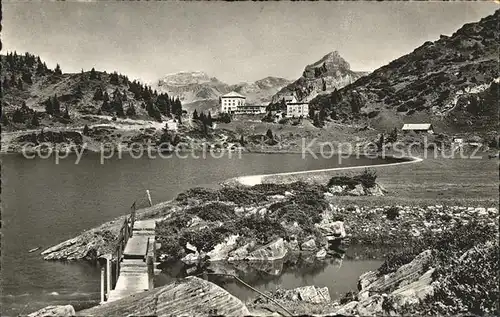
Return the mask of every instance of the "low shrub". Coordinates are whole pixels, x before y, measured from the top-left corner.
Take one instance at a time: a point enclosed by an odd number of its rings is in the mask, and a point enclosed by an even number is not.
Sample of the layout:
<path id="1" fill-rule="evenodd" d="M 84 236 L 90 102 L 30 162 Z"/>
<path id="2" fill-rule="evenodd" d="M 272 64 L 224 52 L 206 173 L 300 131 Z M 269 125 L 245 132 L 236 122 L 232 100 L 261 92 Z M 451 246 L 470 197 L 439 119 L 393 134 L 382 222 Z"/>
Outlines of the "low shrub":
<path id="1" fill-rule="evenodd" d="M 225 221 L 229 220 L 234 219 L 235 215 L 234 211 L 234 207 L 229 206 L 225 204 L 217 202 L 213 202 L 205 205 L 192 207 L 186 211 L 188 214 L 195 215 L 206 221 Z"/>
<path id="2" fill-rule="evenodd" d="M 366 168 L 361 174 L 353 176 L 333 176 L 329 181 L 327 185 L 328 187 L 337 186 L 346 186 L 350 189 L 354 189 L 356 185 L 360 184 L 365 188 L 370 188 L 374 186 L 377 178 L 375 171 L 371 171 Z"/>
<path id="3" fill-rule="evenodd" d="M 399 207 L 393 206 L 389 208 L 385 210 L 384 209 L 384 213 L 387 219 L 392 220 L 394 220 L 399 217 L 400 213 Z"/>
<path id="4" fill-rule="evenodd" d="M 218 199 L 218 195 L 216 191 L 214 190 L 200 187 L 196 187 L 188 190 L 184 192 L 179 194 L 176 198 L 176 201 L 186 204 L 190 198 L 191 199 L 205 201 L 217 200 Z"/>

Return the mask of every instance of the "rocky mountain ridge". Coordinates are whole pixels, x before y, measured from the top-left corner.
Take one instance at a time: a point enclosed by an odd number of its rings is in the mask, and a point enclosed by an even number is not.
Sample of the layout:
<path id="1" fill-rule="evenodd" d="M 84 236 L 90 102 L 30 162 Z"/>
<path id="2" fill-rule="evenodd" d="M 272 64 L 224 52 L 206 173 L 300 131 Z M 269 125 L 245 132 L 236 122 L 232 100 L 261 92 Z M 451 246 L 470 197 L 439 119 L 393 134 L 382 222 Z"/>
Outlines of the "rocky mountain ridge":
<path id="1" fill-rule="evenodd" d="M 231 91 L 235 91 L 246 96 L 248 104 L 262 104 L 270 101 L 270 97 L 283 87 L 291 82 L 287 79 L 271 76 L 252 82 L 246 82 L 230 85 L 210 76 L 204 72 L 198 71 L 185 71 L 167 75 L 156 82 L 153 86 L 160 92 L 164 92 L 174 96 L 178 96 L 183 103 L 189 108 L 211 108 L 213 107 L 220 96 Z"/>
<path id="2" fill-rule="evenodd" d="M 441 35 L 439 40 L 426 42 L 412 52 L 397 59 L 337 91 L 317 97 L 310 102 L 313 109 L 324 109 L 333 117 L 343 121 L 364 121 L 378 129 L 388 129 L 399 126 L 403 123 L 422 122 L 432 123 L 440 131 L 486 130 L 498 128 L 498 69 L 499 65 L 498 52 L 500 48 L 498 23 L 500 14 L 498 9 L 495 13 L 476 22 L 466 24 L 450 36 Z"/>
<path id="3" fill-rule="evenodd" d="M 315 63 L 306 66 L 301 77 L 283 88 L 272 97 L 271 103 L 278 103 L 283 97 L 293 95 L 300 101 L 309 101 L 318 95 L 328 93 L 352 83 L 361 77 L 367 74 L 367 72 L 352 71 L 348 62 L 340 55 L 338 51 L 334 51 L 327 54 Z"/>

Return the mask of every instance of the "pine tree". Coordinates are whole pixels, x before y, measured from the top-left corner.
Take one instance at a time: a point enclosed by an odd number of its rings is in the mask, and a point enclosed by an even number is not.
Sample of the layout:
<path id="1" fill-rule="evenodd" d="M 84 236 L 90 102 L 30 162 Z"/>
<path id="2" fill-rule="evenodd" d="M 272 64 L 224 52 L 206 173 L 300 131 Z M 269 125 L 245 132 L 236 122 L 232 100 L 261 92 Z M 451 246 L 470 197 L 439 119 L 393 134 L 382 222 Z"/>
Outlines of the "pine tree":
<path id="1" fill-rule="evenodd" d="M 102 87 L 98 87 L 95 92 L 93 98 L 93 100 L 100 101 L 98 100 L 103 100 L 104 98 L 103 92 L 101 88 Z"/>
<path id="2" fill-rule="evenodd" d="M 136 115 L 136 111 L 134 106 L 131 104 L 130 104 L 127 109 L 126 111 L 126 115 L 129 116 L 134 116 Z"/>
<path id="3" fill-rule="evenodd" d="M 193 112 L 193 115 L 192 116 L 193 120 L 198 120 L 199 119 L 198 114 L 196 108 Z"/>
<path id="4" fill-rule="evenodd" d="M 86 123 L 83 129 L 83 135 L 88 136 L 89 136 L 90 130 L 87 124 Z"/>
<path id="5" fill-rule="evenodd" d="M 54 72 L 56 75 L 62 75 L 62 71 L 59 64 L 57 64 L 55 69 Z"/>
<path id="6" fill-rule="evenodd" d="M 53 100 L 49 97 L 44 103 L 46 113 L 50 115 L 53 115 L 54 113 L 54 109 L 52 101 Z"/>
<path id="7" fill-rule="evenodd" d="M 377 147 L 379 151 L 382 150 L 382 149 L 384 145 L 384 135 L 385 134 L 381 133 L 380 137 L 377 143 Z"/>
<path id="8" fill-rule="evenodd" d="M 266 136 L 270 139 L 272 140 L 274 137 L 272 132 L 271 129 L 268 129 L 266 132 Z"/>
<path id="9" fill-rule="evenodd" d="M 97 74 L 94 68 L 92 68 L 90 72 L 90 79 L 93 80 L 97 79 Z"/>
<path id="10" fill-rule="evenodd" d="M 10 88 L 10 83 L 8 78 L 4 76 L 2 81 L 2 85 L 3 89 L 7 89 Z"/>
<path id="11" fill-rule="evenodd" d="M 9 125 L 10 122 L 9 122 L 8 118 L 4 112 L 2 110 L 1 115 L 1 123 L 4 127 L 5 126 Z"/>
<path id="12" fill-rule="evenodd" d="M 207 124 L 210 126 L 214 125 L 213 124 L 213 120 L 210 112 L 209 110 L 208 113 L 206 120 L 207 120 Z"/>
<path id="13" fill-rule="evenodd" d="M 17 82 L 17 87 L 19 90 L 23 90 L 24 87 L 23 82 L 21 78 L 19 78 Z"/>
<path id="14" fill-rule="evenodd" d="M 54 114 L 59 115 L 61 111 L 60 110 L 60 103 L 57 97 L 57 95 L 54 95 L 52 103 L 53 109 Z"/>
<path id="15" fill-rule="evenodd" d="M 395 143 L 397 140 L 398 133 L 397 128 L 394 128 L 389 135 L 387 139 L 388 142 L 391 143 Z"/>
<path id="16" fill-rule="evenodd" d="M 30 125 L 31 123 L 31 126 L 35 127 L 39 126 L 40 123 L 39 122 L 38 116 L 36 110 L 33 114 L 33 115 Z"/>
<path id="17" fill-rule="evenodd" d="M 322 82 L 322 90 L 325 91 L 326 91 L 327 87 L 326 88 L 326 83 L 323 77 Z"/>
<path id="18" fill-rule="evenodd" d="M 24 118 L 23 111 L 19 108 L 17 108 L 14 112 L 12 117 L 12 121 L 16 123 L 24 123 Z"/>
<path id="19" fill-rule="evenodd" d="M 68 108 L 66 105 L 65 110 L 63 117 L 63 118 L 68 119 L 70 119 L 69 110 L 68 112 Z"/>

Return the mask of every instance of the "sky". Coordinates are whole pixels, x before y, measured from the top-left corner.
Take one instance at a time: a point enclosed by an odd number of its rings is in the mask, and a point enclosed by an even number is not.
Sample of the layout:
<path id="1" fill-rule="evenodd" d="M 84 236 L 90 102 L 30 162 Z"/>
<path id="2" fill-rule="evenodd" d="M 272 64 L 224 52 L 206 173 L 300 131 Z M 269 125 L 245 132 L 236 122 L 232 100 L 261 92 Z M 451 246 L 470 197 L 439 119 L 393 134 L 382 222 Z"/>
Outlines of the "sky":
<path id="1" fill-rule="evenodd" d="M 151 83 L 167 74 L 182 71 L 203 71 L 229 84 L 245 81 L 253 81 L 269 76 L 297 79 L 306 65 L 311 64 L 330 52 L 337 50 L 355 71 L 371 71 L 413 50 L 428 40 L 437 40 L 441 34 L 450 35 L 464 24 L 477 21 L 495 11 L 500 6 L 492 2 L 434 2 L 430 3 L 412 2 L 248 2 L 239 3 L 225 2 L 89 2 L 52 2 L 2 1 L 3 12 L 2 31 L 2 51 L 29 52 L 40 56 L 52 68 L 59 62 L 64 73 L 90 69 L 114 71 Z"/>

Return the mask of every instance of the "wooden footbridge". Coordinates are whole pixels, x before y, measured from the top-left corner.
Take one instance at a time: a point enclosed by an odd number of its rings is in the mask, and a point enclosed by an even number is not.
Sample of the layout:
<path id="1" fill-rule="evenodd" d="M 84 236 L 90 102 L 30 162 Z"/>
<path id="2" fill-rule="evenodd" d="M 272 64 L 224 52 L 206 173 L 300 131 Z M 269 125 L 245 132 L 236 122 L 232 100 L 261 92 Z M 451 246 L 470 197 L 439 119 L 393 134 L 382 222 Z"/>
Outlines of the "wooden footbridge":
<path id="1" fill-rule="evenodd" d="M 101 257 L 101 303 L 115 301 L 130 295 L 154 288 L 154 272 L 156 256 L 156 247 L 155 234 L 156 220 L 135 220 L 136 216 L 136 207 L 134 202 L 132 209 L 131 214 L 125 218 L 121 228 L 114 253 Z"/>

